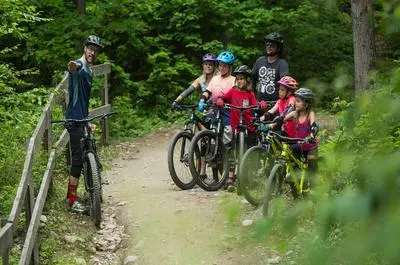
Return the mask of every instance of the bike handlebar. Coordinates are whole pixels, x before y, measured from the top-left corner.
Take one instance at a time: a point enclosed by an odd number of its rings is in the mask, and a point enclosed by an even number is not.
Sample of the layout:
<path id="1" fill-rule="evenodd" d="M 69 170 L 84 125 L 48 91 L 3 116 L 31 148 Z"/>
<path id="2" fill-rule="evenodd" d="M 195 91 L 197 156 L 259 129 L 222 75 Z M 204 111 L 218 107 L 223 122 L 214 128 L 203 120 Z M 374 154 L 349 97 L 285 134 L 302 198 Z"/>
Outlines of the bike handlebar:
<path id="1" fill-rule="evenodd" d="M 82 123 L 87 123 L 96 119 L 104 119 L 108 117 L 109 116 L 116 114 L 118 112 L 111 112 L 109 113 L 101 114 L 90 118 L 82 119 L 72 119 L 56 120 L 52 120 L 51 123 L 65 123 L 70 122 L 84 124 Z"/>
<path id="2" fill-rule="evenodd" d="M 235 109 L 240 111 L 244 111 L 250 109 L 258 109 L 259 107 L 258 105 L 254 105 L 245 107 L 236 106 L 226 103 L 225 102 L 224 107 L 230 109 Z"/>
<path id="3" fill-rule="evenodd" d="M 176 110 L 183 110 L 190 109 L 194 109 L 199 105 L 195 104 L 177 104 L 175 107 Z"/>
<path id="4" fill-rule="evenodd" d="M 273 131 L 269 131 L 268 133 L 275 135 L 279 140 L 284 142 L 291 143 L 308 143 L 304 140 L 306 139 L 300 138 L 292 138 L 283 136 L 278 133 Z"/>

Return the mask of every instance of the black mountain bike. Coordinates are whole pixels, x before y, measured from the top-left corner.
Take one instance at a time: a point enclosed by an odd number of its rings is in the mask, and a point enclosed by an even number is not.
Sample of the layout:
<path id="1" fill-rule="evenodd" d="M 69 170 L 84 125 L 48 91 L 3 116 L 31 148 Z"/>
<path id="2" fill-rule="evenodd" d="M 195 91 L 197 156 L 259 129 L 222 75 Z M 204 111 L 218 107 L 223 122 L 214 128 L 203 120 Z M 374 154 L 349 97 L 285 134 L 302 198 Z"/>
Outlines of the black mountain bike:
<path id="1" fill-rule="evenodd" d="M 190 115 L 189 119 L 185 122 L 183 130 L 179 132 L 170 140 L 168 148 L 168 166 L 171 177 L 174 182 L 177 186 L 183 190 L 191 189 L 195 186 L 196 182 L 191 173 L 189 168 L 188 153 L 190 144 L 195 132 L 201 129 L 201 127 L 206 128 L 207 126 L 205 122 L 197 116 L 196 117 L 195 112 L 197 105 L 178 105 L 175 109 L 182 111 L 190 111 Z M 196 168 L 199 169 L 200 158 L 200 154 L 198 150 L 196 150 L 194 155 L 195 157 Z"/>
<path id="2" fill-rule="evenodd" d="M 238 110 L 240 112 L 239 117 L 239 124 L 234 134 L 234 138 L 232 142 L 233 144 L 232 148 L 234 148 L 234 156 L 230 159 L 234 159 L 233 164 L 236 170 L 236 179 L 237 191 L 238 195 L 241 195 L 240 174 L 240 163 L 244 154 L 248 147 L 246 139 L 248 134 L 247 130 L 248 126 L 244 123 L 243 115 L 245 111 L 250 110 L 254 111 L 259 109 L 258 105 L 244 107 L 240 107 L 229 104 L 224 104 L 225 108 Z M 232 162 L 231 164 L 230 166 L 232 166 Z"/>
<path id="3" fill-rule="evenodd" d="M 188 156 L 189 160 L 189 167 L 192 175 L 195 179 L 198 185 L 203 189 L 207 191 L 215 191 L 221 188 L 225 183 L 226 178 L 228 174 L 228 162 L 227 149 L 226 149 L 223 141 L 224 131 L 224 125 L 222 119 L 221 108 L 214 105 L 211 106 L 214 112 L 213 118 L 210 123 L 210 129 L 204 130 L 195 135 L 192 140 L 189 148 L 189 152 Z M 201 168 L 206 169 L 205 175 L 200 175 Z M 200 162 L 197 158 L 199 153 L 201 157 Z"/>
<path id="4" fill-rule="evenodd" d="M 96 144 L 91 130 L 88 123 L 96 119 L 105 119 L 109 116 L 116 113 L 106 113 L 108 114 L 103 114 L 90 118 L 80 120 L 72 119 L 58 120 L 54 120 L 50 123 L 62 123 L 66 126 L 72 123 L 78 126 L 83 126 L 84 130 L 84 137 L 80 140 L 82 151 L 83 171 L 85 187 L 86 192 L 88 192 L 89 196 L 90 215 L 96 227 L 99 228 L 101 221 L 101 204 L 103 199 L 102 192 L 102 180 L 101 176 L 102 166 L 98 157 L 97 152 Z"/>

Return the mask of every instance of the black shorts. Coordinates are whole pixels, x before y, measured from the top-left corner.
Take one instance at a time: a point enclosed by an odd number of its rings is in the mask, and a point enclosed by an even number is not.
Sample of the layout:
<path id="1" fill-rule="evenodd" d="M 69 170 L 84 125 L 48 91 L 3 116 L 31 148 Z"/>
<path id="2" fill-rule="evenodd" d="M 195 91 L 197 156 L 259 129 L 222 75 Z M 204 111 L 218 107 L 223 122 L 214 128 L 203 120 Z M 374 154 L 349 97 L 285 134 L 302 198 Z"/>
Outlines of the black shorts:
<path id="1" fill-rule="evenodd" d="M 74 124 L 68 124 L 66 127 L 69 133 L 70 137 L 71 159 L 71 164 L 70 175 L 75 176 L 73 177 L 79 178 L 79 177 L 81 173 L 83 163 L 82 158 L 82 150 L 80 142 L 81 140 L 84 136 L 84 127 L 83 125 L 77 126 Z"/>

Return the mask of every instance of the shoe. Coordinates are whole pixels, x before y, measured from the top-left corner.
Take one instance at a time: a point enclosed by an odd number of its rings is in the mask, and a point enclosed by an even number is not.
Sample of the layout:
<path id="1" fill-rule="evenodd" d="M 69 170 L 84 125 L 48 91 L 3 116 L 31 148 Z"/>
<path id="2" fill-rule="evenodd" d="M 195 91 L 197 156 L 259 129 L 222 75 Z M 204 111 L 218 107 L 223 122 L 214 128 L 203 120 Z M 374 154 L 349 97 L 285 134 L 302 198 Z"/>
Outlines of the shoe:
<path id="1" fill-rule="evenodd" d="M 235 192 L 236 188 L 233 184 L 228 184 L 227 187 L 227 191 L 230 192 Z"/>
<path id="2" fill-rule="evenodd" d="M 74 202 L 70 207 L 70 211 L 78 213 L 84 213 L 88 211 L 87 207 L 81 203 L 78 200 Z"/>
<path id="3" fill-rule="evenodd" d="M 228 178 L 226 182 L 225 189 L 229 192 L 234 192 L 236 188 L 235 189 L 233 178 Z"/>

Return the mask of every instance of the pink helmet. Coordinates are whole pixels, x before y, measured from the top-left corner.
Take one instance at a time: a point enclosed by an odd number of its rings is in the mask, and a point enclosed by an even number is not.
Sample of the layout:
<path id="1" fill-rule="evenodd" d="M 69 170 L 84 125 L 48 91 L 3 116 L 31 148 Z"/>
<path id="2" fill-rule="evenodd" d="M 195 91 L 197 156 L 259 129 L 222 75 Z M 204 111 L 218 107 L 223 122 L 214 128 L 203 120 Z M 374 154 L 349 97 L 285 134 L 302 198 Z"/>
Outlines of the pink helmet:
<path id="1" fill-rule="evenodd" d="M 281 78 L 277 83 L 286 87 L 287 88 L 292 90 L 293 92 L 297 90 L 298 86 L 298 85 L 297 81 L 293 78 L 289 76 L 285 76 Z"/>

